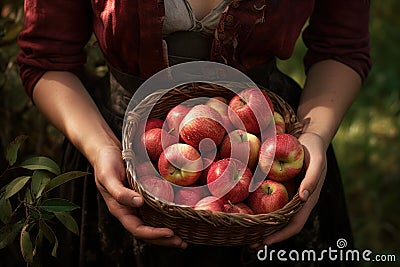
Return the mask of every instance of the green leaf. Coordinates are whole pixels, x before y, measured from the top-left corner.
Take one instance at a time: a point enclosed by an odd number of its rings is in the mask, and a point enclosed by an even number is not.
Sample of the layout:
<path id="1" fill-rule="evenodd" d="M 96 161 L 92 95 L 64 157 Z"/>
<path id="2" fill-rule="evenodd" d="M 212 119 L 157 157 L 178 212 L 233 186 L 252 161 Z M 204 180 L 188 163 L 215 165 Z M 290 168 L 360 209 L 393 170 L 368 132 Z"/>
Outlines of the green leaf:
<path id="1" fill-rule="evenodd" d="M 30 158 L 21 163 L 20 167 L 25 168 L 31 170 L 46 170 L 56 175 L 60 175 L 61 171 L 57 163 L 51 159 L 47 157 L 41 156 L 37 156 Z"/>
<path id="2" fill-rule="evenodd" d="M 20 239 L 20 246 L 22 255 L 24 259 L 27 263 L 32 263 L 33 261 L 33 247 L 29 232 L 28 232 L 27 228 L 29 227 L 29 224 L 26 224 L 23 228 L 21 232 Z"/>
<path id="3" fill-rule="evenodd" d="M 50 176 L 48 172 L 43 170 L 35 170 L 33 173 L 32 177 L 31 186 L 31 192 L 34 199 L 36 199 L 40 198 L 46 186 L 50 181 Z"/>
<path id="4" fill-rule="evenodd" d="M 35 240 L 35 243 L 33 251 L 33 256 L 35 256 L 41 247 L 42 246 L 42 242 L 44 234 L 42 228 L 41 230 L 40 226 Z"/>
<path id="5" fill-rule="evenodd" d="M 65 212 L 54 212 L 55 215 L 62 224 L 70 231 L 77 235 L 79 235 L 79 229 L 77 224 L 75 220 L 69 213 Z"/>
<path id="6" fill-rule="evenodd" d="M 58 240 L 53 230 L 42 220 L 39 223 L 39 229 L 41 229 L 43 233 L 43 234 L 50 243 L 53 244 L 54 242 L 54 244 L 51 255 L 56 258 L 58 246 Z"/>
<path id="7" fill-rule="evenodd" d="M 77 205 L 65 199 L 57 198 L 52 198 L 44 201 L 40 206 L 40 208 L 46 211 L 51 212 L 56 212 L 71 211 L 76 209 L 80 207 Z"/>
<path id="8" fill-rule="evenodd" d="M 16 178 L 12 181 L 6 186 L 4 198 L 8 199 L 22 189 L 31 177 L 32 176 L 22 176 L 17 178 Z"/>
<path id="9" fill-rule="evenodd" d="M 88 172 L 75 171 L 71 171 L 71 172 L 64 173 L 53 178 L 47 185 L 45 189 L 45 193 L 46 193 L 55 188 L 67 182 L 72 180 L 89 174 Z"/>
<path id="10" fill-rule="evenodd" d="M 8 162 L 10 166 L 14 165 L 17 159 L 17 157 L 18 151 L 20 147 L 25 141 L 25 140 L 29 137 L 25 135 L 21 135 L 17 137 L 7 146 L 6 151 L 6 159 Z"/>
<path id="11" fill-rule="evenodd" d="M 12 214 L 12 207 L 10 202 L 9 200 L 3 197 L 1 198 L 0 199 L 0 220 L 5 224 L 6 224 L 10 221 Z"/>
<path id="12" fill-rule="evenodd" d="M 41 210 L 34 208 L 29 208 L 29 216 L 34 220 L 38 220 L 42 219 L 47 220 L 51 220 L 55 217 L 54 213 L 45 211 L 41 209 Z"/>
<path id="13" fill-rule="evenodd" d="M 13 224 L 8 224 L 4 226 L 0 229 L 0 249 L 2 249 L 9 245 L 11 245 L 15 239 L 17 235 L 23 226 L 24 224 L 24 219 L 21 220 Z"/>
<path id="14" fill-rule="evenodd" d="M 34 201 L 33 200 L 31 192 L 29 188 L 26 188 L 25 194 L 25 198 L 24 199 L 26 202 L 27 203 L 31 205 L 32 205 Z"/>

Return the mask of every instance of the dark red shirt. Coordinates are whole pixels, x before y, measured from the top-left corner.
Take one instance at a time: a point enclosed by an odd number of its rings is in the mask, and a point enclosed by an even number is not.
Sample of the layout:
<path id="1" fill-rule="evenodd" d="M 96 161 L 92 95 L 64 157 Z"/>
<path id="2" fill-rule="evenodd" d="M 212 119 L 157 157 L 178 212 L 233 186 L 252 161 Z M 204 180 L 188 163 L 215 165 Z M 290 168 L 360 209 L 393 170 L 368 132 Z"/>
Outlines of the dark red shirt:
<path id="1" fill-rule="evenodd" d="M 20 35 L 19 42 L 21 50 L 17 58 L 23 83 L 28 94 L 31 95 L 35 84 L 46 71 L 51 70 L 78 71 L 86 61 L 85 46 L 94 31 L 101 49 L 107 62 L 122 71 L 145 78 L 166 67 L 162 47 L 162 26 L 164 15 L 164 0 L 91 0 L 25 0 L 25 26 Z M 326 59 L 335 59 L 351 67 L 365 80 L 371 66 L 369 31 L 368 27 L 369 15 L 369 0 L 233 0 L 226 11 L 222 14 L 215 36 L 211 53 L 212 60 L 228 64 L 243 71 L 274 57 L 285 59 L 291 57 L 296 41 L 300 35 L 304 26 L 309 18 L 309 23 L 303 34 L 304 41 L 308 49 L 304 59 L 306 71 L 313 63 Z"/>

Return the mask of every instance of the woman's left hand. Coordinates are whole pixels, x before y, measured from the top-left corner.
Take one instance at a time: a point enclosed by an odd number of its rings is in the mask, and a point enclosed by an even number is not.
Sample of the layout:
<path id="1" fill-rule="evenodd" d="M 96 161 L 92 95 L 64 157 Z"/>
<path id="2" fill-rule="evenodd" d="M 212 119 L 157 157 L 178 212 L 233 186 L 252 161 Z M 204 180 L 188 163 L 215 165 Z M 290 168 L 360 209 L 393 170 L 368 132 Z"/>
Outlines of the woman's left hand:
<path id="1" fill-rule="evenodd" d="M 305 202 L 303 206 L 291 220 L 288 225 L 278 232 L 272 234 L 264 239 L 263 244 L 260 243 L 251 245 L 251 248 L 256 249 L 261 249 L 265 245 L 271 245 L 287 239 L 299 233 L 305 224 L 312 210 L 318 201 L 325 178 L 326 174 L 326 147 L 321 137 L 314 133 L 307 133 L 302 134 L 299 138 L 299 140 L 304 147 L 306 172 L 305 176 L 299 187 L 299 196 Z"/>

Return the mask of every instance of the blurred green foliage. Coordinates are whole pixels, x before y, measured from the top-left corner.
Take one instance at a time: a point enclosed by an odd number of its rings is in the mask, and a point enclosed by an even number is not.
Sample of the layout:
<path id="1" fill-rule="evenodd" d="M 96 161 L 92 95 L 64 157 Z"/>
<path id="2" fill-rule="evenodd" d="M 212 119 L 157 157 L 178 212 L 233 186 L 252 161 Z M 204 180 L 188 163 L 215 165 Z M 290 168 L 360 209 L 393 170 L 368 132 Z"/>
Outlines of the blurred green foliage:
<path id="1" fill-rule="evenodd" d="M 385 1 L 371 1 L 371 18 L 370 22 L 373 68 L 357 99 L 348 112 L 333 142 L 335 147 L 342 173 L 356 244 L 360 248 L 369 249 L 377 253 L 397 253 L 397 258 L 400 259 L 400 211 L 397 204 L 400 203 L 400 195 L 397 191 L 400 186 L 400 155 L 398 151 L 400 142 L 399 134 L 400 128 L 400 51 L 400 18 L 397 13 L 400 8 L 400 0 L 387 0 Z M 29 135 L 33 145 L 21 153 L 27 154 L 43 154 L 58 160 L 62 146 L 63 136 L 43 118 L 24 93 L 15 62 L 17 52 L 16 37 L 23 23 L 22 0 L 3 0 L 0 4 L 0 115 L 0 152 L 4 151 L 8 143 L 20 134 Z M 292 58 L 284 62 L 279 62 L 280 68 L 303 84 L 304 78 L 302 59 L 305 49 L 300 39 Z M 104 72 L 103 60 L 93 40 L 88 46 L 88 66 L 100 73 Z M 5 159 L 0 156 L 0 169 L 6 165 Z M 1 187 L 6 181 L 0 181 Z"/>
<path id="2" fill-rule="evenodd" d="M 400 75 L 400 18 L 397 13 L 400 8 L 400 1 L 393 0 L 385 1 L 371 1 L 371 15 L 370 26 L 373 67 L 356 100 L 347 113 L 333 141 L 341 171 L 356 243 L 359 248 L 372 250 L 377 253 L 395 253 L 400 261 L 400 211 L 398 207 L 400 200 L 400 195 L 397 190 L 400 186 Z M 299 40 L 293 58 L 284 62 L 279 62 L 282 69 L 302 84 L 305 78 L 301 59 L 305 51 L 304 44 Z M 386 266 L 381 262 L 378 266 Z M 388 262 L 387 266 L 394 266 Z"/>
<path id="3" fill-rule="evenodd" d="M 400 201 L 400 195 L 397 191 L 400 186 L 400 155 L 399 151 L 400 111 L 400 52 L 398 48 L 400 43 L 400 19 L 397 12 L 400 8 L 400 1 L 393 0 L 384 2 L 374 0 L 371 4 L 371 21 L 370 26 L 372 42 L 372 48 L 373 68 L 358 98 L 346 116 L 334 142 L 336 146 L 345 180 L 345 187 L 349 202 L 350 211 L 358 245 L 383 251 L 396 251 L 399 259 L 400 247 L 400 217 L 398 205 Z"/>

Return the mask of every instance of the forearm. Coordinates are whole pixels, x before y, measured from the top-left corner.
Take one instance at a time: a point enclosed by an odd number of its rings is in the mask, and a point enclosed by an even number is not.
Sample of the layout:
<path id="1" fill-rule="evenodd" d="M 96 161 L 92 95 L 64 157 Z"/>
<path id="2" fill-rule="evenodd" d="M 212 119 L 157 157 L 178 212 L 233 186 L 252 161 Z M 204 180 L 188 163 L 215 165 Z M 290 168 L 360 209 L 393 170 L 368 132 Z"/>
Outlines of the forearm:
<path id="1" fill-rule="evenodd" d="M 92 99 L 78 78 L 70 72 L 47 72 L 39 81 L 35 87 L 33 94 L 34 101 L 44 115 L 84 154 L 91 164 L 94 164 L 96 153 L 100 147 L 111 146 L 120 147 L 120 143 L 104 120 Z"/>
<path id="2" fill-rule="evenodd" d="M 326 150 L 333 138 L 346 112 L 356 97 L 361 85 L 361 78 L 353 69 L 339 62 L 332 60 L 326 60 L 318 63 L 309 69 L 305 86 L 301 98 L 297 113 L 300 121 L 304 124 L 303 132 L 312 132 L 319 135 L 323 139 Z"/>

